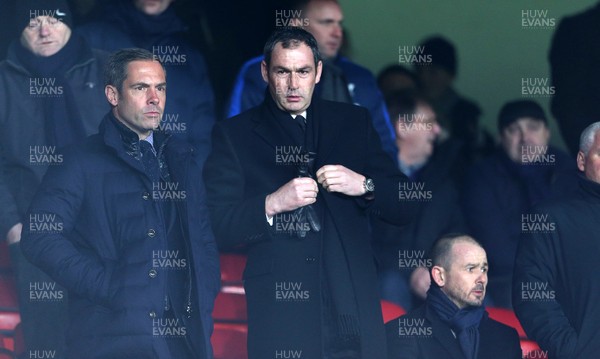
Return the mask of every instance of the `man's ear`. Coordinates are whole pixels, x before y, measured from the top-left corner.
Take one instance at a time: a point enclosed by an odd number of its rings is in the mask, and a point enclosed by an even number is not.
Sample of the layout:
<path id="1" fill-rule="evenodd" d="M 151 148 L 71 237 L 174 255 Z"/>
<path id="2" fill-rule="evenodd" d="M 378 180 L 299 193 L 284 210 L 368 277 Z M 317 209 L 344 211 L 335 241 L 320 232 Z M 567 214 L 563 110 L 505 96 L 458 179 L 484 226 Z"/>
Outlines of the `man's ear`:
<path id="1" fill-rule="evenodd" d="M 118 105 L 118 92 L 116 88 L 114 86 L 110 85 L 106 85 L 105 88 L 105 95 L 109 103 L 114 107 Z"/>
<path id="2" fill-rule="evenodd" d="M 268 83 L 268 68 L 266 63 L 263 59 L 263 61 L 261 61 L 261 72 L 263 80 L 267 83 Z"/>
<path id="3" fill-rule="evenodd" d="M 580 150 L 577 154 L 577 166 L 580 171 L 584 172 L 585 170 L 585 154 L 581 151 Z"/>
<path id="4" fill-rule="evenodd" d="M 322 61 L 319 61 L 317 64 L 316 71 L 316 75 L 315 84 L 318 83 L 319 83 L 322 72 L 322 69 L 323 65 Z"/>
<path id="5" fill-rule="evenodd" d="M 445 276 L 446 276 L 444 268 L 440 266 L 433 266 L 431 270 L 431 275 L 434 282 L 440 287 L 444 287 L 445 283 Z"/>

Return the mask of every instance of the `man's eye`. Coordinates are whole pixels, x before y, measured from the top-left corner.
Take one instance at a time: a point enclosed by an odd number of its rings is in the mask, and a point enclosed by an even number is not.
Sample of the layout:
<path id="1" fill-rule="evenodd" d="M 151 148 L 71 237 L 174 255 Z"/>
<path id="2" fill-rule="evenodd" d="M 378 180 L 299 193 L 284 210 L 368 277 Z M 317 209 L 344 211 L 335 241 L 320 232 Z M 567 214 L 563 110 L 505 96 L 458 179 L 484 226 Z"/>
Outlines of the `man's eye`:
<path id="1" fill-rule="evenodd" d="M 158 89 L 157 90 L 162 92 L 166 91 L 166 87 L 164 86 L 160 86 L 156 88 Z"/>

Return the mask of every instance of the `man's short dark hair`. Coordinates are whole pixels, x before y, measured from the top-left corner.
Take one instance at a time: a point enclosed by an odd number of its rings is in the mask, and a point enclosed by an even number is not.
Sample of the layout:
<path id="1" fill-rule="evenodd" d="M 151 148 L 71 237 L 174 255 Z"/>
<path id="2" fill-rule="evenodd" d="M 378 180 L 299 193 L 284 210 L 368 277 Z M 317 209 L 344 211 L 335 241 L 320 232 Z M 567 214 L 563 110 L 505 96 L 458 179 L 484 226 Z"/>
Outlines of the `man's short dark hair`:
<path id="1" fill-rule="evenodd" d="M 384 81 L 387 76 L 394 75 L 401 75 L 409 78 L 419 88 L 419 80 L 416 74 L 405 66 L 397 64 L 393 64 L 386 67 L 380 71 L 377 77 L 377 83 L 379 88 L 381 89 Z"/>
<path id="2" fill-rule="evenodd" d="M 127 77 L 127 68 L 129 64 L 134 61 L 156 61 L 160 63 L 165 73 L 166 78 L 166 70 L 164 66 L 152 53 L 147 50 L 139 48 L 128 48 L 126 49 L 122 49 L 114 53 L 109 57 L 104 69 L 104 78 L 105 86 L 110 85 L 115 86 L 121 93 L 123 83 Z"/>
<path id="3" fill-rule="evenodd" d="M 270 66 L 271 56 L 276 44 L 281 43 L 284 49 L 292 49 L 304 44 L 308 46 L 312 51 L 316 67 L 319 61 L 321 61 L 321 56 L 318 49 L 318 45 L 312 34 L 305 30 L 298 27 L 283 27 L 275 30 L 268 39 L 264 47 L 264 53 L 265 63 L 267 64 L 267 68 Z"/>
<path id="4" fill-rule="evenodd" d="M 455 47 L 449 40 L 441 36 L 433 36 L 425 40 L 419 45 L 423 47 L 423 55 L 431 55 L 431 65 L 437 66 L 443 69 L 453 76 L 455 76 L 457 72 L 457 59 Z"/>
<path id="5" fill-rule="evenodd" d="M 398 111 L 398 115 L 390 119 L 392 124 L 396 124 L 401 117 L 408 118 L 416 112 L 419 105 L 426 105 L 432 108 L 432 107 L 424 97 L 413 91 L 409 90 L 396 90 L 386 95 L 384 100 L 388 108 L 396 108 Z"/>
<path id="6" fill-rule="evenodd" d="M 446 270 L 449 270 L 452 262 L 453 262 L 452 253 L 453 244 L 460 242 L 465 242 L 473 244 L 483 248 L 481 244 L 473 238 L 466 234 L 462 233 L 450 233 L 452 234 L 447 234 L 438 239 L 433 245 L 429 255 L 433 266 L 440 266 Z"/>

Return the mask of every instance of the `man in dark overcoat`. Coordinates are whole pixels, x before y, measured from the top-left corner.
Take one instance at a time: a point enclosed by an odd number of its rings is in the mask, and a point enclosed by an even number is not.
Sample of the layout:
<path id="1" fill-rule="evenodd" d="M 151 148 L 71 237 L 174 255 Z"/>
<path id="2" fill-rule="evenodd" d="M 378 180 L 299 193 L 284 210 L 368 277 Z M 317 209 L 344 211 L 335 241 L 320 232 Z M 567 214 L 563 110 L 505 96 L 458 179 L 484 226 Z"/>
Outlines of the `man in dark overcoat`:
<path id="1" fill-rule="evenodd" d="M 399 201 L 398 187 L 407 180 L 383 151 L 366 109 L 358 106 L 321 100 L 312 96 L 315 84 L 320 80 L 322 65 L 314 36 L 299 28 L 282 28 L 275 31 L 265 45 L 265 59 L 262 64 L 262 77 L 268 84 L 268 95 L 261 105 L 217 125 L 213 133 L 213 149 L 204 168 L 211 217 L 218 243 L 224 248 L 247 245 L 248 257 L 244 277 L 248 308 L 249 335 L 248 346 L 250 358 L 285 357 L 292 355 L 310 358 L 379 358 L 385 357 L 385 342 L 372 249 L 369 242 L 368 212 L 398 224 L 409 222 L 409 204 Z"/>

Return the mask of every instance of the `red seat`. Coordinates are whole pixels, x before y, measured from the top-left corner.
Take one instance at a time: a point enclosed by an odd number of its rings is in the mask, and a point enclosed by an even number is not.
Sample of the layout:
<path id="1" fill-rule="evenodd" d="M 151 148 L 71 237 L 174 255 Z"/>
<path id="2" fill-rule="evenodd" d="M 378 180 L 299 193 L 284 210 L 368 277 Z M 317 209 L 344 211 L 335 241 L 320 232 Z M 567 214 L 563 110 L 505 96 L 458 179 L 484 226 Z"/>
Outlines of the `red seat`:
<path id="1" fill-rule="evenodd" d="M 0 330 L 5 331 L 13 331 L 20 322 L 20 315 L 18 311 L 12 311 L 0 310 Z"/>
<path id="2" fill-rule="evenodd" d="M 224 253 L 220 254 L 221 278 L 221 282 L 227 282 L 242 283 L 243 273 L 246 264 L 247 256 L 243 254 Z"/>
<path id="3" fill-rule="evenodd" d="M 531 340 L 521 339 L 520 343 L 522 351 L 522 357 L 525 359 L 548 359 L 548 352 L 541 349 L 540 348 L 537 343 Z"/>
<path id="4" fill-rule="evenodd" d="M 17 293 L 14 276 L 10 273 L 0 273 L 0 310 L 8 309 L 11 310 L 18 310 L 18 302 Z"/>
<path id="5" fill-rule="evenodd" d="M 231 287 L 223 286 L 215 301 L 215 304 L 212 316 L 215 321 L 230 321 L 247 322 L 247 316 L 246 299 L 242 287 Z M 237 289 L 242 291 L 237 293 L 233 292 L 233 289 Z M 229 293 L 228 288 L 232 289 Z"/>
<path id="6" fill-rule="evenodd" d="M 405 314 L 406 312 L 402 307 L 392 302 L 385 300 L 381 300 L 380 303 L 383 316 L 384 323 L 386 323 L 396 318 Z"/>
<path id="7" fill-rule="evenodd" d="M 214 359 L 247 359 L 247 326 L 244 324 L 216 323 L 214 325 L 214 331 L 211 339 L 214 355 Z"/>
<path id="8" fill-rule="evenodd" d="M 12 270 L 12 267 L 10 259 L 10 255 L 7 242 L 5 240 L 1 240 L 0 243 L 0 270 Z"/>
<path id="9" fill-rule="evenodd" d="M 520 337 L 524 339 L 527 338 L 526 334 L 518 319 L 515 314 L 512 310 L 503 308 L 487 307 L 486 310 L 488 313 L 490 318 L 516 329 Z"/>

